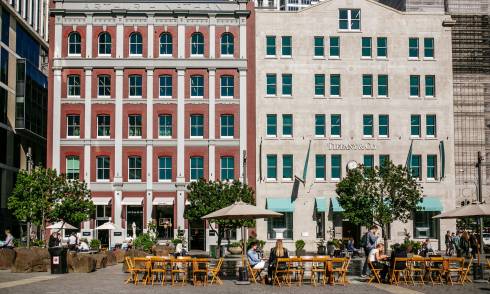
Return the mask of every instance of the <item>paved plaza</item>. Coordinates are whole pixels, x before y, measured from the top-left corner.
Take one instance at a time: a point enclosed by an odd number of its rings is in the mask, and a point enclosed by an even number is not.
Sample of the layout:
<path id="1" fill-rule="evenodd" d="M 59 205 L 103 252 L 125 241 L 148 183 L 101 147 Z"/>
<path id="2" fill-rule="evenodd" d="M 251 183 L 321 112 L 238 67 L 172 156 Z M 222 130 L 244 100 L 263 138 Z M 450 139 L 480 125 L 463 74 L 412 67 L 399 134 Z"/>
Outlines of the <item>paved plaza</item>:
<path id="1" fill-rule="evenodd" d="M 412 294 L 427 293 L 436 294 L 490 293 L 490 284 L 472 284 L 464 286 L 457 285 L 453 286 L 435 286 L 399 287 L 388 285 L 381 285 L 371 286 L 353 279 L 351 285 L 345 286 L 338 286 L 314 287 L 307 285 L 298 288 L 297 286 L 279 288 L 266 285 L 250 285 L 240 286 L 234 285 L 232 281 L 225 281 L 223 286 L 196 287 L 189 285 L 184 287 L 156 286 L 150 286 L 123 284 L 127 275 L 121 272 L 121 265 L 117 265 L 86 274 L 77 274 L 73 273 L 62 275 L 51 275 L 47 273 L 34 273 L 26 274 L 10 273 L 10 271 L 0 271 L 0 294 L 20 293 L 75 294 L 88 293 L 92 294 L 101 293 L 196 293 L 204 294 L 209 293 L 215 294 L 228 293 L 251 293 L 255 294 L 266 293 L 306 293 L 310 294 L 319 293 L 340 293 L 344 294 L 373 293 Z"/>

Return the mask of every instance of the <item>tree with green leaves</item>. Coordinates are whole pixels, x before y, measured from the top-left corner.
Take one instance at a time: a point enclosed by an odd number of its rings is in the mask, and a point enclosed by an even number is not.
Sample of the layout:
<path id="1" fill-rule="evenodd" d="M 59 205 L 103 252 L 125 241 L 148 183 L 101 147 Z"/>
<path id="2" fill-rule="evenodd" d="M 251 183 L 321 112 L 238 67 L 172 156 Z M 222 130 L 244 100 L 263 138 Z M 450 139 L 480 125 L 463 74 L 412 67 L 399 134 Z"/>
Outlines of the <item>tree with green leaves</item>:
<path id="1" fill-rule="evenodd" d="M 407 168 L 401 165 L 395 165 L 390 161 L 386 161 L 379 167 L 369 168 L 362 165 L 348 172 L 347 176 L 337 184 L 336 192 L 339 196 L 338 200 L 344 211 L 344 217 L 348 219 L 355 224 L 362 225 L 368 227 L 374 224 L 382 228 L 384 242 L 387 249 L 387 235 L 388 225 L 395 221 L 407 222 L 422 200 L 422 188 L 410 174 Z"/>
<path id="2" fill-rule="evenodd" d="M 211 181 L 201 179 L 191 183 L 187 186 L 188 192 L 188 200 L 190 204 L 186 206 L 184 216 L 190 221 L 202 221 L 202 217 L 208 214 L 231 205 L 237 201 L 242 201 L 250 204 L 254 204 L 253 190 L 248 186 L 238 181 L 229 182 Z M 253 226 L 255 222 L 248 220 L 213 220 L 218 229 L 213 228 L 209 222 L 209 226 L 216 234 L 218 239 L 217 244 L 219 249 L 227 231 L 243 226 L 248 227 Z"/>

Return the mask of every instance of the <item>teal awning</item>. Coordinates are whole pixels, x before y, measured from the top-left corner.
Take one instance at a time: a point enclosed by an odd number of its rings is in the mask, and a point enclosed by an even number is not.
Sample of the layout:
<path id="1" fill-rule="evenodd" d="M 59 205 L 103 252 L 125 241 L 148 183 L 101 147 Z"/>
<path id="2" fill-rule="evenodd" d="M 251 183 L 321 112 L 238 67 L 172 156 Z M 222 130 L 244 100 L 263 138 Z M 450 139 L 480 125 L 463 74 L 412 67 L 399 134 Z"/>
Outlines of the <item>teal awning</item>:
<path id="1" fill-rule="evenodd" d="M 294 210 L 294 202 L 291 202 L 291 198 L 289 197 L 285 197 L 287 198 L 267 198 L 267 209 L 277 212 L 293 212 Z"/>
<path id="2" fill-rule="evenodd" d="M 326 212 L 327 208 L 327 202 L 326 197 L 317 197 L 315 198 L 316 210 L 318 212 Z"/>
<path id="3" fill-rule="evenodd" d="M 336 197 L 332 197 L 331 200 L 331 205 L 333 212 L 343 212 L 344 210 L 340 205 L 338 201 L 338 198 Z"/>
<path id="4" fill-rule="evenodd" d="M 437 212 L 443 211 L 443 206 L 439 197 L 433 196 L 426 196 L 425 198 L 424 196 L 422 201 L 418 206 L 418 211 L 439 211 Z"/>

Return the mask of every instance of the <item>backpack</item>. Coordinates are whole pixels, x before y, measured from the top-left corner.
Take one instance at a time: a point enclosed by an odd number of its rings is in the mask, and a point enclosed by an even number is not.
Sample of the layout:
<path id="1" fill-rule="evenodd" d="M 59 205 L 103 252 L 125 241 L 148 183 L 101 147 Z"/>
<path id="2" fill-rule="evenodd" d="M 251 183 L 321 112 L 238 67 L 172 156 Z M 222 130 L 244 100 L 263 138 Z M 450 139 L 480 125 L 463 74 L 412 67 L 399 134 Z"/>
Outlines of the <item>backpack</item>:
<path id="1" fill-rule="evenodd" d="M 368 244 L 367 245 L 368 241 L 368 232 L 367 232 L 361 237 L 360 244 L 362 248 L 366 248 Z"/>

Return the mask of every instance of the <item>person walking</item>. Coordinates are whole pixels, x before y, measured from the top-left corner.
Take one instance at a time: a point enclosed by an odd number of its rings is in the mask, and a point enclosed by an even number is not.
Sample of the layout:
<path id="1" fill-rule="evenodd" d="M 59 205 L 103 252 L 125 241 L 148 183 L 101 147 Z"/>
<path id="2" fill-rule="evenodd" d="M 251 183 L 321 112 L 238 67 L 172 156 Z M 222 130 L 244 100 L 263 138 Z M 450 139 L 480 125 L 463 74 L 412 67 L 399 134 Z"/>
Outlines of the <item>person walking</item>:
<path id="1" fill-rule="evenodd" d="M 457 231 L 456 235 L 453 239 L 453 246 L 456 252 L 457 257 L 462 257 L 461 246 L 460 248 L 461 240 L 461 231 Z"/>
<path id="2" fill-rule="evenodd" d="M 470 241 L 470 237 L 468 232 L 466 231 L 464 231 L 461 236 L 460 240 L 459 245 L 461 251 L 461 255 L 464 257 L 469 257 Z"/>
<path id="3" fill-rule="evenodd" d="M 446 256 L 450 256 L 451 254 L 450 255 L 451 243 L 451 232 L 448 230 L 445 236 L 445 243 L 446 249 L 445 254 Z"/>
<path id="4" fill-rule="evenodd" d="M 479 248 L 478 239 L 479 239 L 476 233 L 474 233 L 470 235 L 469 244 L 470 244 L 471 252 L 470 252 L 473 259 L 476 259 L 477 257 L 478 252 Z"/>
<path id="5" fill-rule="evenodd" d="M 379 228 L 375 225 L 373 225 L 370 229 L 363 237 L 361 241 L 361 244 L 363 247 L 365 255 L 365 261 L 362 270 L 361 274 L 361 278 L 366 278 L 368 274 L 369 269 L 368 267 L 369 255 L 372 249 L 374 249 L 376 246 L 378 238 L 379 238 L 377 234 Z"/>

